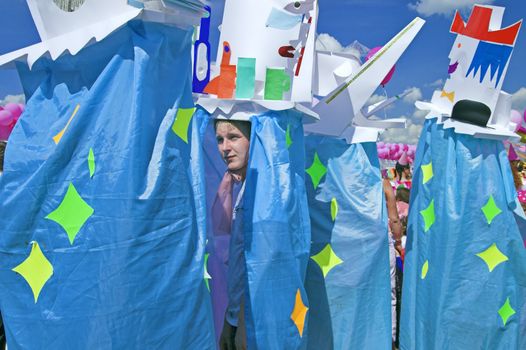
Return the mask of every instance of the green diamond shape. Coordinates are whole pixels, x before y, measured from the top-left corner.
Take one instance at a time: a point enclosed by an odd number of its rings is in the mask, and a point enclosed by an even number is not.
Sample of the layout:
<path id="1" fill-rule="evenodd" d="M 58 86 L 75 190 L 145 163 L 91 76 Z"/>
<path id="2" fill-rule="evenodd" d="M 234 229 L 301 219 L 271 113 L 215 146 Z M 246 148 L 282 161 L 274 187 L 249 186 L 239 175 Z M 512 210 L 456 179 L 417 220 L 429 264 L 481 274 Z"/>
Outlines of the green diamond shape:
<path id="1" fill-rule="evenodd" d="M 209 283 L 209 279 L 211 279 L 212 278 L 209 273 L 208 270 L 207 265 L 209 257 L 209 254 L 207 253 L 205 254 L 204 269 L 204 277 L 205 281 L 208 291 L 210 291 Z"/>
<path id="2" fill-rule="evenodd" d="M 33 293 L 35 304 L 37 301 L 40 293 L 43 287 L 53 274 L 53 267 L 42 252 L 37 242 L 32 242 L 32 248 L 28 257 L 20 264 L 14 268 L 12 270 L 20 274 L 26 281 L 29 285 Z"/>
<path id="3" fill-rule="evenodd" d="M 317 151 L 314 155 L 314 159 L 312 164 L 306 171 L 310 176 L 312 180 L 315 189 L 317 188 L 322 178 L 326 173 L 327 169 L 320 160 L 318 156 Z"/>
<path id="4" fill-rule="evenodd" d="M 492 195 L 490 195 L 490 197 L 488 201 L 481 209 L 483 212 L 487 220 L 488 224 L 489 225 L 490 225 L 494 218 L 502 212 L 498 206 L 496 204 Z"/>
<path id="5" fill-rule="evenodd" d="M 502 263 L 509 260 L 507 256 L 502 253 L 494 242 L 489 248 L 482 252 L 477 254 L 476 255 L 482 259 L 487 265 L 490 272 L 497 266 Z"/>
<path id="6" fill-rule="evenodd" d="M 194 107 L 190 108 L 178 108 L 174 122 L 172 126 L 172 131 L 182 139 L 186 143 L 188 143 L 188 131 L 190 123 L 195 111 Z"/>
<path id="7" fill-rule="evenodd" d="M 324 279 L 330 271 L 336 266 L 344 262 L 334 253 L 334 252 L 330 244 L 327 244 L 324 249 L 317 254 L 311 257 L 319 266 L 322 270 Z"/>
<path id="8" fill-rule="evenodd" d="M 293 142 L 291 136 L 290 123 L 287 127 L 286 134 L 286 141 L 287 149 L 288 147 L 289 149 Z"/>
<path id="9" fill-rule="evenodd" d="M 339 206 L 338 208 L 338 203 L 335 197 L 331 201 L 331 215 L 332 221 L 336 221 L 335 220 L 338 214 Z"/>
<path id="10" fill-rule="evenodd" d="M 90 148 L 88 158 L 88 165 L 90 174 L 90 178 L 92 178 L 94 174 L 95 170 L 95 158 L 94 153 L 92 148 Z"/>
<path id="11" fill-rule="evenodd" d="M 67 192 L 60 205 L 52 212 L 45 217 L 48 219 L 54 221 L 64 228 L 72 245 L 76 236 L 88 218 L 92 215 L 94 211 L 80 196 L 71 182 L 67 191 Z"/>
<path id="12" fill-rule="evenodd" d="M 424 210 L 420 211 L 420 213 L 422 216 L 424 220 L 425 227 L 424 228 L 424 232 L 425 232 L 429 231 L 430 227 L 434 224 L 435 220 L 434 200 L 432 200 L 429 206 Z"/>
<path id="13" fill-rule="evenodd" d="M 508 297 L 504 305 L 500 308 L 498 312 L 503 322 L 503 325 L 506 326 L 508 319 L 516 313 L 516 311 L 511 307 L 509 297 Z"/>
<path id="14" fill-rule="evenodd" d="M 431 180 L 431 179 L 434 175 L 433 171 L 432 162 L 428 163 L 430 164 L 422 165 L 421 168 L 423 175 L 423 184 L 426 184 L 427 182 Z"/>

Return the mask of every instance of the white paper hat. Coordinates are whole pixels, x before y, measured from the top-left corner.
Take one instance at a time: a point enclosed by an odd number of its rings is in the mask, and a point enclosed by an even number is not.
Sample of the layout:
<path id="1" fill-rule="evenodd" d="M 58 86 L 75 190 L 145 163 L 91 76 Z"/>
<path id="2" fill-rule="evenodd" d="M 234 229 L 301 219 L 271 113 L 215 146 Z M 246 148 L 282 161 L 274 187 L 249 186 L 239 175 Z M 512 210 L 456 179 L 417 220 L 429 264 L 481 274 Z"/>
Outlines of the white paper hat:
<path id="1" fill-rule="evenodd" d="M 444 122 L 444 128 L 454 128 L 456 132 L 483 138 L 503 139 L 510 138 L 514 139 L 518 137 L 513 131 L 515 126 L 510 123 L 511 109 L 511 96 L 501 90 L 522 20 L 506 28 L 502 28 L 502 22 L 504 11 L 504 7 L 474 5 L 469 21 L 465 22 L 457 10 L 450 31 L 458 35 L 449 54 L 450 62 L 448 69 L 449 76 L 442 90 L 434 92 L 431 103 L 420 102 L 416 103 L 417 108 L 430 111 L 428 118 L 438 117 L 440 122 Z"/>
<path id="2" fill-rule="evenodd" d="M 187 25 L 197 24 L 203 12 L 176 4 L 182 1 L 169 1 L 172 5 L 162 5 L 160 0 L 155 1 L 99 0 L 27 0 L 32 19 L 40 37 L 41 41 L 33 45 L 21 48 L 0 56 L 0 66 L 7 64 L 15 60 L 21 60 L 25 59 L 30 67 L 41 57 L 47 54 L 54 60 L 66 52 L 74 55 L 91 42 L 102 40 L 117 29 L 141 14 L 149 17 L 153 20 L 179 22 Z M 190 1 L 196 4 L 197 0 Z M 181 9 L 177 12 L 178 5 Z"/>
<path id="3" fill-rule="evenodd" d="M 238 101 L 252 101 L 272 110 L 283 110 L 297 107 L 298 102 L 311 102 L 315 36 L 318 10 L 316 0 L 291 1 L 285 0 L 226 0 L 216 62 L 218 75 L 212 78 L 203 89 L 198 89 L 194 85 L 194 92 L 206 94 L 198 102 L 208 99 Z M 202 103 L 210 105 L 210 101 Z M 216 102 L 220 105 L 224 102 Z"/>

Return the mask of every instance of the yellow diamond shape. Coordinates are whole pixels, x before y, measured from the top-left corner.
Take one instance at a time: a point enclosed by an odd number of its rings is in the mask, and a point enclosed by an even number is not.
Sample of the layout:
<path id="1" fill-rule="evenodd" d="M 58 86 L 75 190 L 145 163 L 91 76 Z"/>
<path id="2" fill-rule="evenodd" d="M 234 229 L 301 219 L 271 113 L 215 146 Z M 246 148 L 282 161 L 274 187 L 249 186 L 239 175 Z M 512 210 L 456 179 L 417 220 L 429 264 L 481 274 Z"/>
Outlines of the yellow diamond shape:
<path id="1" fill-rule="evenodd" d="M 427 275 L 429 268 L 429 262 L 430 261 L 426 260 L 422 268 L 421 275 L 421 279 L 425 279 Z"/>
<path id="2" fill-rule="evenodd" d="M 338 208 L 338 203 L 335 197 L 331 201 L 331 215 L 332 221 L 336 221 L 335 220 L 338 214 L 339 206 Z"/>
<path id="3" fill-rule="evenodd" d="M 422 165 L 421 167 L 423 175 L 423 184 L 425 184 L 429 181 L 431 180 L 431 179 L 434 175 L 433 171 L 432 162 L 428 163 L 430 164 Z"/>
<path id="4" fill-rule="evenodd" d="M 314 159 L 312 164 L 306 171 L 310 176 L 315 189 L 317 188 L 321 180 L 326 173 L 327 169 L 320 160 L 318 156 L 317 152 L 315 152 L 314 157 Z"/>
<path id="5" fill-rule="evenodd" d="M 509 298 L 508 297 L 504 305 L 500 308 L 498 312 L 501 317 L 504 326 L 506 326 L 508 319 L 516 313 L 516 312 L 511 306 Z"/>
<path id="6" fill-rule="evenodd" d="M 487 265 L 490 272 L 497 266 L 502 263 L 509 260 L 507 256 L 502 253 L 498 248 L 496 244 L 494 242 L 489 248 L 482 252 L 477 254 L 476 255 L 482 259 Z"/>
<path id="7" fill-rule="evenodd" d="M 59 206 L 45 218 L 54 221 L 63 227 L 67 234 L 71 244 L 72 244 L 76 236 L 84 224 L 94 211 L 80 196 L 71 182 L 67 191 L 67 192 Z"/>
<path id="8" fill-rule="evenodd" d="M 298 288 L 296 295 L 295 301 L 295 305 L 291 315 L 292 320 L 296 326 L 300 334 L 301 338 L 303 333 L 304 328 L 306 315 L 309 308 L 305 306 L 302 300 L 300 291 Z"/>
<path id="9" fill-rule="evenodd" d="M 336 266 L 344 262 L 334 253 L 334 252 L 330 244 L 327 244 L 324 249 L 314 256 L 310 257 L 319 265 L 323 273 L 324 279 L 330 271 Z"/>
<path id="10" fill-rule="evenodd" d="M 20 274 L 26 281 L 29 285 L 33 293 L 35 302 L 36 303 L 43 287 L 53 274 L 53 267 L 42 252 L 37 242 L 32 242 L 32 248 L 28 257 L 19 265 L 12 269 L 14 271 Z"/>
<path id="11" fill-rule="evenodd" d="M 53 137 L 54 142 L 58 145 L 58 144 L 66 131 L 68 128 L 71 122 L 77 113 L 80 107 L 80 106 L 78 103 L 74 110 L 66 125 L 58 134 Z"/>

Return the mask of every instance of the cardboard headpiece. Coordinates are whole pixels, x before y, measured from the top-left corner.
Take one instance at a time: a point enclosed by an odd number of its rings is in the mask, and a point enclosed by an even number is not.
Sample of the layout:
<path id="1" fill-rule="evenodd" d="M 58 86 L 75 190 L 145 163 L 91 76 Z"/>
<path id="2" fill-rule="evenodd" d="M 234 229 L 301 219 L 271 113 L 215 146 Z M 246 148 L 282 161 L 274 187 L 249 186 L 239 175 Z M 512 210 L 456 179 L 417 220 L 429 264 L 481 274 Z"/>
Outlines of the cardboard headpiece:
<path id="1" fill-rule="evenodd" d="M 208 37 L 209 29 L 200 30 L 200 37 L 196 43 L 204 50 L 196 49 L 193 54 L 195 62 L 193 92 L 201 95 L 197 103 L 213 114 L 216 108 L 231 109 L 234 104 L 250 102 L 271 110 L 284 110 L 294 108 L 301 102 L 310 102 L 312 97 L 312 85 L 315 37 L 318 11 L 316 0 L 293 1 L 281 0 L 226 0 L 225 5 L 215 69 L 211 69 L 212 74 L 207 72 L 205 42 L 204 38 Z M 209 23 L 203 20 L 201 28 L 209 28 Z"/>
<path id="2" fill-rule="evenodd" d="M 310 106 L 320 117 L 320 121 L 310 125 L 305 125 L 305 130 L 312 133 L 345 138 L 349 143 L 376 142 L 380 132 L 387 128 L 403 128 L 406 124 L 406 120 L 402 118 L 384 119 L 373 119 L 374 114 L 401 98 L 404 94 L 394 96 L 366 107 L 367 102 L 426 22 L 420 18 L 416 18 L 364 63 L 362 64 L 360 58 L 347 54 L 318 51 L 316 55 L 315 73 L 313 93 L 321 99 L 313 102 Z"/>
<path id="3" fill-rule="evenodd" d="M 514 132 L 516 125 L 511 122 L 511 96 L 501 90 L 513 49 L 523 20 L 505 28 L 501 28 L 504 11 L 503 7 L 475 5 L 466 24 L 457 10 L 450 31 L 457 36 L 449 55 L 450 63 L 448 70 L 449 76 L 442 90 L 434 92 L 431 103 L 416 102 L 417 108 L 430 111 L 428 118 L 439 118 L 438 123 L 444 123 L 444 128 L 454 128 L 457 133 L 473 135 L 480 138 L 503 139 L 514 139 L 518 137 Z"/>
<path id="4" fill-rule="evenodd" d="M 199 23 L 199 19 L 204 13 L 202 2 L 197 0 L 180 1 L 176 0 L 129 0 L 26 0 L 35 27 L 41 41 L 29 46 L 19 47 L 13 51 L 0 55 L 0 66 L 7 64 L 16 60 L 25 60 L 31 68 L 42 55 L 49 55 L 54 61 L 66 52 L 73 55 L 77 54 L 82 48 L 95 41 L 100 41 L 129 21 L 141 15 L 144 20 L 154 21 L 184 26 L 191 26 Z"/>

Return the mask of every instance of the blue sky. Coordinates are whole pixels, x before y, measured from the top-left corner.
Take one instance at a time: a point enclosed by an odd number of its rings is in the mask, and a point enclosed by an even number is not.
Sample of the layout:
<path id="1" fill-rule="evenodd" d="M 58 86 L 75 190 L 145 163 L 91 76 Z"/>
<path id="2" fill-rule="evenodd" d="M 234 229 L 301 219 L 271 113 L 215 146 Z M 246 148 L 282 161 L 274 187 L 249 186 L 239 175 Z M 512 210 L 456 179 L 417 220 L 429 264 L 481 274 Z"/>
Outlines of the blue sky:
<path id="1" fill-rule="evenodd" d="M 412 133 L 404 132 L 390 132 L 385 136 L 399 142 L 407 139 L 413 142 L 419 130 L 418 125 L 422 123 L 421 114 L 416 113 L 413 104 L 415 98 L 430 100 L 433 91 L 443 85 L 439 82 L 447 78 L 448 54 L 455 38 L 449 31 L 454 9 L 459 8 L 466 20 L 469 16 L 471 5 L 475 3 L 483 3 L 506 7 L 503 26 L 508 26 L 526 16 L 526 0 L 481 0 L 477 1 L 465 0 L 321 0 L 318 33 L 327 33 L 328 44 L 344 47 L 357 40 L 369 48 L 383 45 L 416 16 L 424 18 L 427 22 L 415 40 L 396 65 L 396 72 L 386 87 L 387 95 L 394 95 L 411 88 L 410 98 L 386 112 L 389 117 L 407 116 L 414 125 Z M 31 22 L 24 0 L 0 0 L 0 9 L 3 19 L 0 23 L 0 54 L 10 50 L 39 40 L 37 32 Z M 503 89 L 514 95 L 514 108 L 522 110 L 526 107 L 526 71 L 523 66 L 526 61 L 526 28 L 522 27 L 504 84 Z M 11 69 L 2 69 L 0 73 L 0 101 L 6 96 L 20 94 L 22 90 L 15 71 Z M 214 13 L 213 27 L 219 24 L 223 0 L 211 0 Z M 218 36 L 217 31 L 211 40 Z M 379 95 L 385 92 L 378 90 Z"/>

